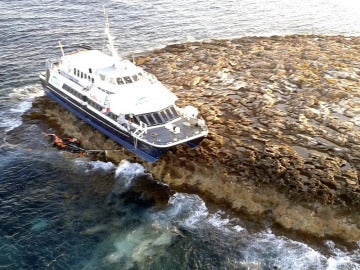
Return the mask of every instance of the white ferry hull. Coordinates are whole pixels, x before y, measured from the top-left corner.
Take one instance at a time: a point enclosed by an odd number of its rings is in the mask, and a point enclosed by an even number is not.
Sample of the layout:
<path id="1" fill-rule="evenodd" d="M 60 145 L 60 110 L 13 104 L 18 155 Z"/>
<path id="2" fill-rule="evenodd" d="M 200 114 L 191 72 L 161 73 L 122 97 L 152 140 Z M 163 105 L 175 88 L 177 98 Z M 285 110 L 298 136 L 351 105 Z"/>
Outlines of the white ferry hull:
<path id="1" fill-rule="evenodd" d="M 154 162 L 165 152 L 176 145 L 187 144 L 191 147 L 195 147 L 208 133 L 208 129 L 204 120 L 198 117 L 198 109 L 188 105 L 184 108 L 178 108 L 175 103 L 177 99 L 176 95 L 169 90 L 154 76 L 128 60 L 121 59 L 114 45 L 114 40 L 109 31 L 109 25 L 105 9 L 105 34 L 108 40 L 111 54 L 95 49 L 77 50 L 69 53 L 65 53 L 61 44 L 59 44 L 62 55 L 58 60 L 46 60 L 46 71 L 40 74 L 40 79 L 48 96 L 78 117 L 130 151 L 148 162 Z"/>
<path id="2" fill-rule="evenodd" d="M 151 145 L 139 140 L 135 140 L 131 134 L 123 130 L 121 130 L 105 119 L 98 116 L 88 109 L 86 105 L 81 104 L 75 100 L 73 100 L 62 91 L 51 85 L 47 82 L 45 76 L 39 75 L 44 89 L 47 95 L 56 102 L 72 113 L 76 116 L 84 121 L 128 150 L 148 162 L 154 162 L 163 154 L 168 151 L 171 147 L 158 147 Z M 197 146 L 202 141 L 204 137 L 199 137 L 185 143 L 187 143 L 192 148 Z M 136 146 L 133 144 L 136 143 Z"/>

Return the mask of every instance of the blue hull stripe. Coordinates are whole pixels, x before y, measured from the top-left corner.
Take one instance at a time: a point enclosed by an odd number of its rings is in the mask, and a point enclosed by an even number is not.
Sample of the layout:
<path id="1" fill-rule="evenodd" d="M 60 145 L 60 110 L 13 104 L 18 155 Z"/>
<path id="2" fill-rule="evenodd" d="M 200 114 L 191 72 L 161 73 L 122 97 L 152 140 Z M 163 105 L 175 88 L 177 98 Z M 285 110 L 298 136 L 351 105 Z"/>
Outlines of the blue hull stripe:
<path id="1" fill-rule="evenodd" d="M 131 152 L 140 157 L 144 160 L 148 162 L 155 162 L 161 154 L 165 152 L 168 149 L 157 149 L 151 146 L 147 145 L 143 145 L 143 143 L 139 141 L 138 143 L 138 147 L 136 148 L 130 143 L 124 140 L 118 136 L 114 134 L 108 130 L 91 119 L 91 115 L 85 115 L 77 110 L 72 106 L 64 101 L 58 96 L 56 95 L 55 91 L 49 89 L 46 84 L 45 89 L 48 96 L 57 102 L 76 116 L 98 130 L 103 134 L 107 136 L 113 140 L 118 143 Z M 144 151 L 140 149 L 142 146 L 147 148 L 150 153 Z"/>

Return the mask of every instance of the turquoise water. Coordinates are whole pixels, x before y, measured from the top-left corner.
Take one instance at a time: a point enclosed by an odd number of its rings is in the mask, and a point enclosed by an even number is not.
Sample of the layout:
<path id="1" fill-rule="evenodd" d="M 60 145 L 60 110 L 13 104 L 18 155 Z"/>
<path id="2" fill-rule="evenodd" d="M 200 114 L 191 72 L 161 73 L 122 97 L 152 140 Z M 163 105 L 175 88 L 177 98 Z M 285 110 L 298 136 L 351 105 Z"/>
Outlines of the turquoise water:
<path id="1" fill-rule="evenodd" d="M 0 269 L 360 269 L 360 249 L 348 250 L 328 240 L 323 241 L 321 248 L 276 235 L 265 226 L 254 228 L 241 219 L 214 206 L 208 207 L 201 198 L 194 194 L 176 193 L 152 178 L 141 165 L 124 161 L 120 164 L 87 160 L 64 156 L 52 149 L 42 134 L 50 131 L 45 123 L 29 119 L 23 120 L 22 115 L 30 109 L 34 100 L 43 94 L 36 75 L 43 69 L 45 59 L 55 57 L 60 54 L 56 44 L 60 39 L 65 47 L 71 47 L 79 43 L 87 43 L 102 49 L 104 43 L 102 5 L 106 3 L 113 35 L 117 37 L 117 44 L 123 54 L 147 51 L 170 43 L 204 39 L 227 38 L 236 36 L 304 33 L 360 35 L 359 3 L 352 1 L 245 1 L 198 1 L 188 0 L 177 3 L 169 0 L 157 1 L 39 1 L 25 0 L 19 1 L 1 0 L 0 8 Z"/>

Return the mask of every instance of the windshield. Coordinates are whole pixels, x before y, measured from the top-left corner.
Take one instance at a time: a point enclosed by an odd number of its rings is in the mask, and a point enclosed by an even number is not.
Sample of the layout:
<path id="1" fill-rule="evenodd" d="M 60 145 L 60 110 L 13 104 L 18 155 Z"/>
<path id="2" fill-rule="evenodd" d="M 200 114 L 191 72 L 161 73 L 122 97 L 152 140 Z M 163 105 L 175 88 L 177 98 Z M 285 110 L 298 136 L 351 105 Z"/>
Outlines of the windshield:
<path id="1" fill-rule="evenodd" d="M 145 77 L 142 73 L 138 73 L 130 76 L 118 77 L 116 78 L 116 84 L 120 85 L 125 84 L 129 84 L 135 82 L 136 82 L 145 78 Z M 110 80 L 111 83 L 115 83 L 113 80 Z"/>

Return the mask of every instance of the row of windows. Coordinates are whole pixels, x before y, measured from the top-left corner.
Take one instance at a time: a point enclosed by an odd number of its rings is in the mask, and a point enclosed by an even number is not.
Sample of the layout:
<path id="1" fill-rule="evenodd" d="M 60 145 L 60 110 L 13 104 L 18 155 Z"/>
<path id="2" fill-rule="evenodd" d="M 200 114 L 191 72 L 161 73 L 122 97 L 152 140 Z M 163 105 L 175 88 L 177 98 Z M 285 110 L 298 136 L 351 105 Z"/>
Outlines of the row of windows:
<path id="1" fill-rule="evenodd" d="M 113 114 L 115 113 L 110 112 L 109 111 L 108 116 L 114 120 L 116 123 L 118 119 L 117 115 Z"/>
<path id="2" fill-rule="evenodd" d="M 179 117 L 178 113 L 177 112 L 173 106 L 171 106 L 159 112 L 155 112 L 147 114 L 139 115 L 135 116 L 136 119 L 139 123 L 139 121 L 144 122 L 148 126 L 152 126 L 164 124 L 170 121 Z"/>
<path id="3" fill-rule="evenodd" d="M 88 104 L 99 111 L 103 110 L 102 109 L 102 106 L 100 105 L 96 102 L 94 102 L 94 101 L 89 99 L 88 102 Z"/>
<path id="4" fill-rule="evenodd" d="M 63 86 L 63 89 L 67 90 L 70 93 L 80 99 L 86 102 L 87 101 L 89 105 L 98 110 L 99 111 L 101 111 L 105 108 L 92 100 L 88 99 L 87 98 L 85 95 L 80 94 L 80 93 L 69 86 L 65 84 Z M 117 121 L 117 117 L 114 113 L 110 112 L 106 112 L 106 116 L 107 115 L 115 121 Z"/>
<path id="5" fill-rule="evenodd" d="M 60 69 L 59 73 L 66 78 L 78 84 L 77 78 L 76 80 L 75 78 L 71 76 L 67 73 L 61 70 Z"/>
<path id="6" fill-rule="evenodd" d="M 131 76 L 127 76 L 114 78 L 111 77 L 108 79 L 109 83 L 117 85 L 129 84 L 140 80 L 145 77 L 144 76 L 142 73 L 138 73 Z M 100 79 L 104 81 L 106 80 L 106 76 L 104 74 L 100 74 Z"/>
<path id="7" fill-rule="evenodd" d="M 94 78 L 88 74 L 79 70 L 75 68 L 73 70 L 74 75 L 80 78 L 89 80 L 90 81 L 93 83 L 94 83 Z M 90 67 L 89 69 L 89 73 L 92 73 L 92 71 Z"/>
<path id="8" fill-rule="evenodd" d="M 124 84 L 129 84 L 140 80 L 145 77 L 144 76 L 142 73 L 138 73 L 131 76 L 127 76 L 115 78 L 109 78 L 109 82 L 113 84 L 121 85 Z M 89 74 L 88 73 L 81 71 L 75 68 L 73 68 L 73 74 L 79 78 L 84 79 L 86 79 L 94 83 L 94 76 L 93 78 L 90 74 L 92 74 L 92 70 L 90 67 L 89 69 Z M 100 76 L 101 80 L 105 81 L 106 77 L 104 74 L 100 74 Z"/>
<path id="9" fill-rule="evenodd" d="M 63 84 L 63 89 L 69 92 L 73 95 L 80 99 L 84 98 L 83 97 L 83 95 L 82 95 L 77 91 L 75 90 L 71 87 L 66 84 Z"/>
<path id="10" fill-rule="evenodd" d="M 116 83 L 119 85 L 124 84 L 128 84 L 134 82 L 136 82 L 142 79 L 145 76 L 141 73 L 137 73 L 139 74 L 135 74 L 131 76 L 118 77 L 116 80 Z"/>
<path id="11" fill-rule="evenodd" d="M 89 99 L 88 102 L 88 104 L 97 110 L 103 113 L 111 118 L 115 121 L 117 121 L 117 115 L 110 111 L 106 112 L 102 112 L 104 108 L 104 107 L 100 105 L 96 102 L 93 102 L 95 101 Z"/>

